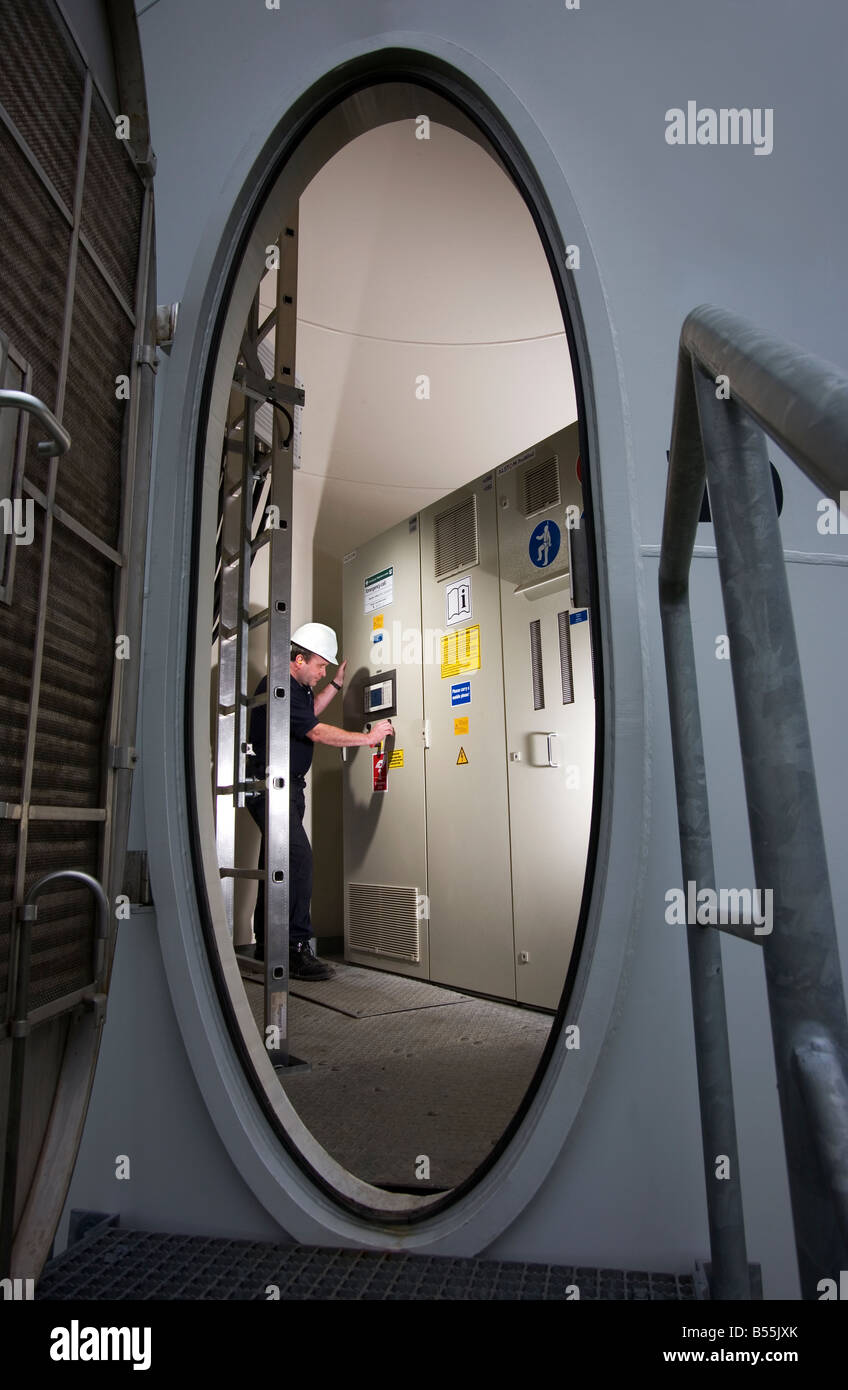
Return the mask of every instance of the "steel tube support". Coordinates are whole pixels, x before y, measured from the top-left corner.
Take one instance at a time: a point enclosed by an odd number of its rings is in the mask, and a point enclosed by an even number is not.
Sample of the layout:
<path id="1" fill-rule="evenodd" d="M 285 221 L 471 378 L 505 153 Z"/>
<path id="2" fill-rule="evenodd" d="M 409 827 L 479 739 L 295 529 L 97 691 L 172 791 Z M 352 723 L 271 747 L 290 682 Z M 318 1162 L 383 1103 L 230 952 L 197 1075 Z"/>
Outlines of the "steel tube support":
<path id="1" fill-rule="evenodd" d="M 836 1049 L 831 1040 L 817 1032 L 795 1045 L 793 1056 L 796 1075 L 807 1113 L 811 1132 L 823 1172 L 829 1185 L 844 1238 L 848 1241 L 848 1083 Z"/>
<path id="2" fill-rule="evenodd" d="M 704 466 L 688 355 L 680 355 L 659 584 L 684 884 L 694 881 L 699 889 L 716 887 L 688 590 L 688 575 L 704 484 Z M 711 1295 L 716 1300 L 749 1300 L 750 1289 L 723 983 L 720 936 L 710 928 L 689 923 L 687 933 L 711 1256 Z M 726 1157 L 730 1177 L 718 1177 L 719 1156 Z"/>
<path id="3" fill-rule="evenodd" d="M 731 399 L 717 399 L 715 381 L 696 368 L 695 382 L 728 636 L 756 882 L 760 889 L 773 892 L 773 931 L 762 940 L 802 1293 L 803 1298 L 816 1298 L 818 1281 L 848 1267 L 848 1243 L 839 1228 L 832 1193 L 820 1166 L 791 1059 L 796 1041 L 812 1023 L 832 1040 L 844 1075 L 848 1073 L 848 1031 L 826 858 L 800 668 L 774 496 L 763 433 L 733 397 L 733 379 L 730 375 Z"/>
<path id="4" fill-rule="evenodd" d="M 848 379 L 835 365 L 796 346 L 766 335 L 744 319 L 725 310 L 702 305 L 689 313 L 681 331 L 681 346 L 697 360 L 712 379 L 722 373 L 730 378 L 733 401 L 742 406 L 817 486 L 830 495 L 848 486 Z"/>

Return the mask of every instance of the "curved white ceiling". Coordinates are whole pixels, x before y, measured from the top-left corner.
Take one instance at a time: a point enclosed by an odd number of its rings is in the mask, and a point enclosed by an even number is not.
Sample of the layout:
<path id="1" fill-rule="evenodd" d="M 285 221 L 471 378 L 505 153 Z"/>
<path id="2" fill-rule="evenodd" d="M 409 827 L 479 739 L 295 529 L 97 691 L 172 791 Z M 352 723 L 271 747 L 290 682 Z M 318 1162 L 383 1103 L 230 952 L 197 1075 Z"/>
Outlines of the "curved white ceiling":
<path id="1" fill-rule="evenodd" d="M 299 280 L 299 318 L 302 323 L 379 339 L 426 344 L 488 344 L 561 334 L 562 323 L 542 249 L 526 207 L 512 184 L 479 146 L 445 126 L 430 125 L 430 139 L 416 139 L 414 121 L 382 126 L 347 145 L 319 172 L 302 196 Z"/>
<path id="2" fill-rule="evenodd" d="M 446 127 L 430 124 L 430 140 L 416 139 L 416 122 L 404 121 L 376 129 L 345 146 L 316 176 L 300 200 L 297 369 L 306 390 L 302 440 L 302 472 L 296 476 L 295 506 L 315 514 L 317 545 L 339 556 L 577 417 L 570 362 L 554 288 L 538 236 L 521 197 L 493 160 L 476 144 Z M 420 399 L 419 378 L 429 377 L 429 399 Z M 267 276 L 262 299 L 274 300 Z"/>

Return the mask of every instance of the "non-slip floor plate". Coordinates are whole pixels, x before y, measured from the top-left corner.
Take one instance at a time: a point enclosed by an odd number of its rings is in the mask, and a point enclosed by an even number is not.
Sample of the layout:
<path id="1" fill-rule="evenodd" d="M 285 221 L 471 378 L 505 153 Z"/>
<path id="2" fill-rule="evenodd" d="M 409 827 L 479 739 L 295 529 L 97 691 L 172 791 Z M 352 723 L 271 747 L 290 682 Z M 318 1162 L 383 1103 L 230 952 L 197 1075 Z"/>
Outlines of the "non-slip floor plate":
<path id="1" fill-rule="evenodd" d="M 442 1007 L 466 1001 L 470 996 L 402 976 L 343 964 L 335 965 L 336 975 L 332 980 L 320 982 L 292 981 L 290 993 L 357 1018 L 428 1008 Z"/>
<path id="2" fill-rule="evenodd" d="M 311 1064 L 309 1073 L 278 1075 L 287 1095 L 307 1127 L 325 1150 L 355 1176 L 378 1186 L 425 1192 L 455 1187 L 486 1159 L 514 1116 L 537 1068 L 552 1022 L 550 1017 L 512 1005 L 463 997 L 446 1005 L 354 1017 L 291 995 L 289 1003 L 289 1048 Z M 247 979 L 243 983 L 259 1030 L 263 1028 L 264 989 Z M 376 974 L 373 988 L 391 989 L 393 978 Z"/>
<path id="3" fill-rule="evenodd" d="M 267 1300 L 273 1296 L 285 1300 L 500 1300 L 504 1301 L 593 1300 L 690 1301 L 696 1299 L 693 1276 L 431 1256 L 291 1246 L 285 1247 L 246 1241 L 132 1231 L 100 1226 L 46 1265 L 36 1289 L 37 1300 Z"/>

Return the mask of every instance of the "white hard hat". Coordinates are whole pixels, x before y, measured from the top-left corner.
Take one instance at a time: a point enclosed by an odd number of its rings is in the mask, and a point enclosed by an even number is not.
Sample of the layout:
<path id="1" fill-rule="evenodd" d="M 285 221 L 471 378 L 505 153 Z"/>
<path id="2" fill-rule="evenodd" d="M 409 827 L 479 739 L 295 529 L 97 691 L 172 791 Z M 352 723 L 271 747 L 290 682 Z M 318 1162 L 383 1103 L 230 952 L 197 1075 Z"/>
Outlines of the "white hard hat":
<path id="1" fill-rule="evenodd" d="M 307 623 L 297 628 L 291 635 L 291 643 L 317 655 L 334 665 L 338 664 L 337 649 L 337 637 L 334 629 L 319 623 Z"/>

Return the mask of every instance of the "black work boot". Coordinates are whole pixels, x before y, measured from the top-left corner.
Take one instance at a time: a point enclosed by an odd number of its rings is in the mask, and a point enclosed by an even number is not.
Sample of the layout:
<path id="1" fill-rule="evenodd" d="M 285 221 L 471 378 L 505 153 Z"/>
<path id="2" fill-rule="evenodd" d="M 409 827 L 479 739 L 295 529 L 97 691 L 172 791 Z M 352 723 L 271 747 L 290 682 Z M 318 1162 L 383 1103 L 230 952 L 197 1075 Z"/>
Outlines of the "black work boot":
<path id="1" fill-rule="evenodd" d="M 326 980 L 334 977 L 336 972 L 333 967 L 324 962 L 317 959 L 312 950 L 311 941 L 300 943 L 294 943 L 290 944 L 289 960 L 290 974 L 291 978 L 309 981 L 317 981 Z"/>

